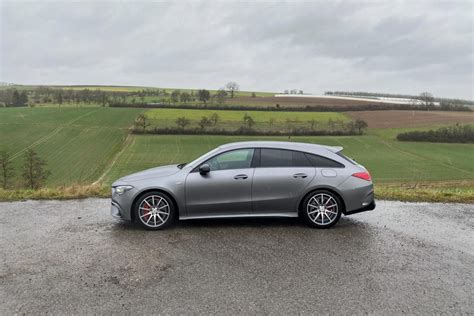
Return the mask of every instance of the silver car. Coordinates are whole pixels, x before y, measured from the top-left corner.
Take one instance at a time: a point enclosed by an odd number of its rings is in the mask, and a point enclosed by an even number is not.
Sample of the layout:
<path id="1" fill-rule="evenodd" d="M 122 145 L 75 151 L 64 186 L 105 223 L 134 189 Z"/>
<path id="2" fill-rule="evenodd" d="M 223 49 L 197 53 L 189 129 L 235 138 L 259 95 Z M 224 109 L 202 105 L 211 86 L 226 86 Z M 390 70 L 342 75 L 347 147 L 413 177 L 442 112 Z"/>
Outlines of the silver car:
<path id="1" fill-rule="evenodd" d="M 163 229 L 171 224 L 177 219 L 221 218 L 234 217 L 301 217 L 311 226 L 318 228 L 328 228 L 337 223 L 341 214 L 348 215 L 364 211 L 373 210 L 375 206 L 372 180 L 370 175 L 364 167 L 342 154 L 342 147 L 334 147 L 304 143 L 257 141 L 232 143 L 220 146 L 189 163 L 158 167 L 123 177 L 112 184 L 112 215 L 125 220 L 137 222 L 146 229 L 154 230 Z"/>

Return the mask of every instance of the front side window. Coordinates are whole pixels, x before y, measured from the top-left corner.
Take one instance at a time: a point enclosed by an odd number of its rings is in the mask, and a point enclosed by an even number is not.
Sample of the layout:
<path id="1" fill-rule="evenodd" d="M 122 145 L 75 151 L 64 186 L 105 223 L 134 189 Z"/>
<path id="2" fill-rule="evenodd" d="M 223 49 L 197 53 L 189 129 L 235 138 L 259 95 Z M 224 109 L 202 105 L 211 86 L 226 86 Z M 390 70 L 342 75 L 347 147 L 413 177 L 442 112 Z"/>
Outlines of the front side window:
<path id="1" fill-rule="evenodd" d="M 304 153 L 296 151 L 275 149 L 270 149 L 262 148 L 261 150 L 260 167 L 310 167 L 311 165 Z"/>
<path id="2" fill-rule="evenodd" d="M 254 149 L 240 149 L 226 152 L 216 156 L 212 158 L 206 162 L 210 167 L 211 171 L 250 168 L 253 156 Z"/>

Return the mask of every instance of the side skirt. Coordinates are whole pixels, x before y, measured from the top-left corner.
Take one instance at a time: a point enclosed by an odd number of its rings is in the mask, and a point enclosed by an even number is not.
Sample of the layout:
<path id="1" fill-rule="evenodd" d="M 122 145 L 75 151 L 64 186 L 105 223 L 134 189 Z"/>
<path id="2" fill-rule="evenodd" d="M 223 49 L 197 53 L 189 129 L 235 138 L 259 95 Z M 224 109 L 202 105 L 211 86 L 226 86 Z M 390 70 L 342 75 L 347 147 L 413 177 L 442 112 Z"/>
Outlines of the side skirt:
<path id="1" fill-rule="evenodd" d="M 233 214 L 213 215 L 209 215 L 187 216 L 181 216 L 180 215 L 179 220 L 200 219 L 222 218 L 246 218 L 267 217 L 298 217 L 298 213 L 294 212 L 291 212 L 287 213 L 268 213 L 246 214 Z"/>

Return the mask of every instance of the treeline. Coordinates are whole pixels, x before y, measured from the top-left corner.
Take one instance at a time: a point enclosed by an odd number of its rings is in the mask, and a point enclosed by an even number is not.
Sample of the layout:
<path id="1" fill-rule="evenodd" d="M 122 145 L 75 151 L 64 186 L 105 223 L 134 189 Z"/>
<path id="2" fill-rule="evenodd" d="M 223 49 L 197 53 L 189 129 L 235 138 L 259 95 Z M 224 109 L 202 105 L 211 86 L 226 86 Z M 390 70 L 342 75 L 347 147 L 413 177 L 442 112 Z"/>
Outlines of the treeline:
<path id="1" fill-rule="evenodd" d="M 274 129 L 275 119 L 270 119 L 268 124 L 263 124 L 254 120 L 252 116 L 247 113 L 243 116 L 239 126 L 231 128 L 227 121 L 224 128 L 217 126 L 220 119 L 219 114 L 215 112 L 208 116 L 202 116 L 201 120 L 196 122 L 198 127 L 191 127 L 193 121 L 184 116 L 178 117 L 175 122 L 176 127 L 168 127 L 170 126 L 149 128 L 151 125 L 149 118 L 143 113 L 138 115 L 134 122 L 132 133 L 141 134 L 202 134 L 225 135 L 257 135 L 270 136 L 293 135 L 326 136 L 324 135 L 362 135 L 368 126 L 366 122 L 360 119 L 353 121 L 346 122 L 329 119 L 327 122 L 327 128 L 322 129 L 317 127 L 321 123 L 313 119 L 305 122 L 308 125 L 293 125 L 300 122 L 287 119 L 286 128 L 280 127 Z"/>
<path id="2" fill-rule="evenodd" d="M 189 135 L 210 135 L 249 136 L 344 136 L 359 135 L 357 131 L 353 130 L 312 130 L 304 128 L 296 128 L 287 132 L 281 131 L 266 131 L 246 128 L 245 126 L 234 130 L 222 129 L 212 129 L 190 128 L 184 129 L 177 127 L 160 128 L 156 127 L 157 128 L 142 130 L 144 129 L 133 129 L 131 133 L 138 134 L 166 134 Z"/>
<path id="3" fill-rule="evenodd" d="M 261 111 L 280 111 L 299 112 L 303 111 L 312 112 L 336 112 L 359 111 L 403 110 L 430 111 L 462 111 L 469 112 L 473 110 L 467 106 L 448 104 L 441 104 L 441 106 L 430 106 L 411 104 L 382 104 L 378 103 L 363 105 L 353 105 L 337 106 L 317 105 L 295 106 L 281 106 L 277 104 L 274 106 L 263 106 L 241 105 L 198 104 L 194 105 L 190 104 L 175 104 L 153 103 L 112 103 L 108 106 L 112 107 L 129 108 L 162 108 L 185 109 L 198 109 L 221 110 Z"/>
<path id="4" fill-rule="evenodd" d="M 455 143 L 474 143 L 474 125 L 456 125 L 449 127 L 443 127 L 435 130 L 421 131 L 414 131 L 402 133 L 397 135 L 397 140 L 402 141 L 411 141 L 432 142 Z"/>
<path id="5" fill-rule="evenodd" d="M 19 107 L 28 106 L 28 95 L 26 91 L 19 91 L 16 89 L 2 89 L 4 90 L 0 90 L 0 104 L 3 104 L 4 106 L 11 107 Z"/>
<path id="6" fill-rule="evenodd" d="M 42 104 L 53 104 L 57 105 L 68 104 L 78 105 L 83 104 L 107 106 L 111 104 L 129 104 L 130 106 L 156 102 L 170 105 L 175 104 L 190 104 L 201 103 L 205 105 L 209 103 L 214 104 L 224 104 L 227 98 L 233 98 L 239 90 L 239 85 L 234 82 L 228 82 L 225 87 L 213 92 L 205 89 L 197 90 L 186 90 L 174 89 L 174 90 L 155 88 L 144 88 L 139 90 L 119 91 L 113 91 L 102 89 L 90 89 L 86 87 L 82 89 L 48 86 L 39 86 L 35 87 L 21 86 L 4 89 L 0 89 L 0 105 L 7 106 L 32 106 Z M 17 101 L 17 96 L 21 96 L 21 101 Z M 251 96 L 256 96 L 254 92 Z"/>
<path id="7" fill-rule="evenodd" d="M 420 100 L 420 96 L 404 94 L 377 93 L 372 92 L 358 91 L 327 91 L 325 95 L 343 96 L 362 97 L 370 98 L 373 97 L 378 97 L 399 98 L 403 98 L 407 99 Z M 433 97 L 433 100 L 437 102 L 455 105 L 474 105 L 474 100 L 468 100 L 451 98 Z"/>

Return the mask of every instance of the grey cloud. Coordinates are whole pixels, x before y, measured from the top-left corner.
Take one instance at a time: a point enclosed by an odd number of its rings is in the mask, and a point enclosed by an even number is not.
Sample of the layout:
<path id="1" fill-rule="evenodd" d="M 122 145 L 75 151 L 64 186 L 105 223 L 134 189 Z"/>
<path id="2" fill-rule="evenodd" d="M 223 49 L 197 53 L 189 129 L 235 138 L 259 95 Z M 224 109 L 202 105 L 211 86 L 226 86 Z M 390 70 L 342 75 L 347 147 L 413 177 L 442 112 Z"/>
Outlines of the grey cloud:
<path id="1" fill-rule="evenodd" d="M 196 87 L 219 88 L 228 80 L 238 81 L 243 89 L 275 91 L 296 87 L 315 94 L 335 89 L 417 93 L 427 90 L 439 95 L 473 99 L 473 2 L 435 2 L 421 1 L 399 2 L 253 2 L 117 2 L 113 1 L 93 2 L 23 2 L 3 1 L 1 8 L 1 54 L 0 81 L 24 83 L 79 84 L 126 84 L 171 87 Z"/>

